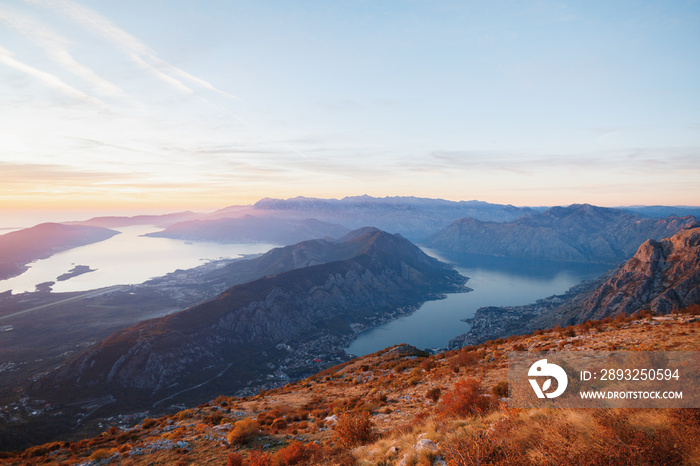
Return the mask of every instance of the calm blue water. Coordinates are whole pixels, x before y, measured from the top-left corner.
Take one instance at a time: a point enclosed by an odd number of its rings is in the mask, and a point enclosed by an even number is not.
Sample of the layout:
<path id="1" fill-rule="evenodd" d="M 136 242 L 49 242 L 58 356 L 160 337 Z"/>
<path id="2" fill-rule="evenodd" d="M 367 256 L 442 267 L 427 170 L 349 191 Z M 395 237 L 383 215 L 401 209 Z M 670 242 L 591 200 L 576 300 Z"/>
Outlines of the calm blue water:
<path id="1" fill-rule="evenodd" d="M 478 308 L 488 306 L 508 306 L 529 304 L 539 299 L 564 292 L 581 281 L 596 278 L 607 270 L 608 266 L 573 264 L 564 264 L 487 258 L 470 255 L 460 255 L 440 257 L 436 252 L 423 248 L 426 253 L 444 261 L 454 263 L 461 274 L 471 278 L 466 284 L 475 290 L 468 293 L 450 294 L 443 300 L 427 302 L 415 313 L 362 333 L 347 349 L 348 353 L 359 356 L 372 353 L 395 344 L 407 343 L 420 348 L 436 348 L 445 347 L 449 340 L 469 330 L 469 325 L 459 319 L 472 317 Z"/>
<path id="2" fill-rule="evenodd" d="M 133 226 L 113 229 L 122 232 L 104 241 L 72 249 L 32 263 L 29 270 L 19 276 L 0 281 L 0 292 L 12 290 L 14 294 L 23 292 L 34 291 L 37 284 L 50 281 L 56 282 L 51 289 L 55 292 L 83 291 L 115 285 L 138 284 L 151 278 L 161 276 L 179 269 L 187 269 L 201 265 L 207 261 L 223 258 L 237 258 L 244 254 L 254 254 L 266 252 L 277 245 L 265 243 L 226 244 L 146 237 L 140 235 L 161 230 L 152 226 Z M 77 265 L 86 265 L 98 270 L 58 282 L 56 278 L 72 269 Z"/>

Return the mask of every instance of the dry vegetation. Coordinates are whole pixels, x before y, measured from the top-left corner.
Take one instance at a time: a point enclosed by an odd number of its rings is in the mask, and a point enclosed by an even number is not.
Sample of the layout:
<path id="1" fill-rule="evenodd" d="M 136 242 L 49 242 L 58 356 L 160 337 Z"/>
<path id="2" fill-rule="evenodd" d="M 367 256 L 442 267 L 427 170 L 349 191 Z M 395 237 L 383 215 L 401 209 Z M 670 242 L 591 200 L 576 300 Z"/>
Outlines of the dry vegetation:
<path id="1" fill-rule="evenodd" d="M 111 428 L 98 437 L 72 442 L 59 442 L 33 447 L 22 452 L 0 453 L 0 464 L 69 464 L 180 465 L 218 464 L 263 466 L 308 465 L 543 465 L 643 465 L 700 464 L 700 412 L 696 409 L 580 409 L 509 409 L 503 399 L 507 394 L 507 352 L 513 350 L 698 350 L 699 305 L 678 314 L 657 317 L 646 313 L 544 331 L 521 337 L 512 337 L 432 356 L 405 346 L 393 347 L 327 370 L 304 380 L 249 398 L 219 397 L 204 405 L 161 418 L 144 420 L 140 426 L 127 430 Z"/>

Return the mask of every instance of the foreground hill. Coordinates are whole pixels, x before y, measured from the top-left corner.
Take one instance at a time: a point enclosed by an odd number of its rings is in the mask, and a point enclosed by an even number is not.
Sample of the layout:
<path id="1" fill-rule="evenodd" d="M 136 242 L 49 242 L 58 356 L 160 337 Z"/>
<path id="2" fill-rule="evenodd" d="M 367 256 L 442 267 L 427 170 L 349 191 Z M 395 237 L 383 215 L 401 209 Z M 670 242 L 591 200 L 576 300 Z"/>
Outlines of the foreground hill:
<path id="1" fill-rule="evenodd" d="M 661 240 L 695 223 L 694 217 L 670 217 L 663 219 L 648 219 L 616 209 L 598 207 L 586 204 L 565 207 L 554 207 L 543 212 L 526 215 L 514 221 L 501 223 L 486 222 L 470 218 L 459 219 L 444 229 L 430 236 L 424 241 L 428 246 L 444 251 L 528 259 L 568 262 L 596 262 L 614 264 L 629 259 L 641 243 L 649 239 Z"/>
<path id="2" fill-rule="evenodd" d="M 194 401 L 221 390 L 240 390 L 254 383 L 269 383 L 312 371 L 319 366 L 312 361 L 337 357 L 341 347 L 350 340 L 357 330 L 413 309 L 428 299 L 435 299 L 445 292 L 463 291 L 466 279 L 450 267 L 426 255 L 406 239 L 370 227 L 350 233 L 338 242 L 325 242 L 324 246 L 335 251 L 338 260 L 286 271 L 231 288 L 213 300 L 172 315 L 143 322 L 118 332 L 41 380 L 34 388 L 34 395 L 62 401 L 99 396 L 111 397 L 116 408 L 127 406 L 167 406 L 171 399 Z M 309 248 L 292 248 L 299 258 Z M 271 263 L 278 263 L 270 254 Z"/>
<path id="3" fill-rule="evenodd" d="M 6 279 L 23 273 L 27 268 L 27 264 L 37 260 L 46 258 L 56 253 L 80 246 L 102 241 L 116 235 L 117 231 L 99 227 L 71 225 L 65 225 L 57 223 L 43 223 L 36 226 L 5 234 L 0 236 L 0 279 Z"/>
<path id="4" fill-rule="evenodd" d="M 497 338 L 562 325 L 579 324 L 589 320 L 629 314 L 643 308 L 654 312 L 663 313 L 700 304 L 700 226 L 693 226 L 661 241 L 649 240 L 642 244 L 632 258 L 618 268 L 612 270 L 598 280 L 576 286 L 567 295 L 550 297 L 529 305 L 508 307 L 491 307 L 478 309 L 475 317 L 468 321 L 473 325 L 468 333 L 452 340 L 449 347 L 459 347 L 493 338 Z"/>
<path id="5" fill-rule="evenodd" d="M 251 215 L 245 215 L 238 218 L 222 218 L 203 220 L 192 220 L 173 224 L 161 231 L 147 234 L 146 236 L 191 240 L 197 240 L 223 242 L 268 242 L 280 244 L 292 244 L 311 239 L 328 237 L 337 238 L 349 232 L 348 228 L 310 218 L 298 219 L 267 217 L 262 218 Z"/>
<path id="6" fill-rule="evenodd" d="M 700 463 L 700 429 L 698 409 L 511 409 L 502 402 L 507 393 L 507 355 L 509 351 L 559 350 L 698 351 L 700 324 L 697 315 L 673 315 L 588 322 L 588 324 L 495 341 L 431 356 L 408 346 L 393 347 L 353 360 L 287 386 L 246 398 L 222 396 L 197 407 L 154 419 L 143 413 L 137 416 L 116 416 L 101 420 L 101 435 L 82 440 L 74 437 L 13 453 L 0 454 L 0 464 L 85 464 L 162 465 L 180 464 L 279 465 L 471 465 L 482 464 L 507 465 L 576 464 L 599 465 L 691 465 Z"/>

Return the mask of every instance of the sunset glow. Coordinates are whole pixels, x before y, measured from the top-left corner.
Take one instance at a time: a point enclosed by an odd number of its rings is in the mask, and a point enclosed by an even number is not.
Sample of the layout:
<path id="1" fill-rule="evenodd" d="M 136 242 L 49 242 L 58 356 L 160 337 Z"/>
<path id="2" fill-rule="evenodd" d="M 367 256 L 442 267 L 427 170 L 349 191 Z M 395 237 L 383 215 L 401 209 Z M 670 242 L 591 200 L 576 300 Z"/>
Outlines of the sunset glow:
<path id="1" fill-rule="evenodd" d="M 693 2 L 454 2 L 205 2 L 182 0 L 166 2 L 71 0 L 27 0 L 0 4 L 0 210 L 135 211 L 209 210 L 235 204 L 250 204 L 263 197 L 324 197 L 404 195 L 525 205 L 562 205 L 584 202 L 605 206 L 643 204 L 700 205 L 700 80 L 700 6 Z"/>

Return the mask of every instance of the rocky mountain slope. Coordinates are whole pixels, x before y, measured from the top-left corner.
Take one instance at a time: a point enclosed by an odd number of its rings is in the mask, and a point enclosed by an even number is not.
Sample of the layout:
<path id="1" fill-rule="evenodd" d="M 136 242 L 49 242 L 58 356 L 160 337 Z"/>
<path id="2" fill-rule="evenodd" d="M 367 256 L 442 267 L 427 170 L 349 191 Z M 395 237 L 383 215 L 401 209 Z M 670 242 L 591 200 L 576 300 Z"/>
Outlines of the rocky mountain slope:
<path id="1" fill-rule="evenodd" d="M 328 237 L 337 238 L 347 233 L 350 230 L 342 226 L 320 221 L 312 218 L 296 219 L 268 217 L 258 217 L 251 215 L 245 215 L 237 218 L 223 218 L 204 220 L 192 220 L 173 224 L 161 231 L 147 234 L 146 236 L 193 240 L 224 242 L 269 242 L 279 244 L 292 244 L 311 239 Z"/>
<path id="2" fill-rule="evenodd" d="M 333 357 L 358 329 L 400 312 L 408 312 L 427 299 L 435 299 L 445 292 L 463 291 L 466 279 L 448 266 L 426 255 L 406 239 L 370 227 L 350 233 L 336 243 L 326 243 L 327 248 L 337 248 L 337 261 L 290 270 L 231 288 L 214 300 L 172 315 L 143 322 L 118 332 L 38 382 L 33 392 L 50 399 L 73 400 L 80 397 L 104 395 L 114 397 L 115 406 L 144 406 L 169 400 L 173 396 L 192 401 L 223 387 L 241 389 L 259 379 L 270 381 L 288 379 L 290 369 L 313 371 L 318 366 L 310 360 Z"/>
<path id="3" fill-rule="evenodd" d="M 641 245 L 634 256 L 593 292 L 579 297 L 572 303 L 548 314 L 544 319 L 550 320 L 554 319 L 569 324 L 581 323 L 587 320 L 594 320 L 623 313 L 628 314 L 642 308 L 663 314 L 695 304 L 700 304 L 700 224 L 694 228 L 683 230 L 671 237 L 660 241 L 648 240 Z"/>
<path id="4" fill-rule="evenodd" d="M 570 325 L 635 312 L 641 309 L 663 314 L 700 303 L 700 224 L 681 231 L 669 238 L 660 241 L 650 240 L 644 242 L 627 262 L 595 281 L 578 285 L 564 295 L 550 297 L 529 305 L 521 306 L 480 308 L 472 319 L 467 320 L 473 325 L 468 333 L 452 340 L 449 346 L 453 348 L 515 334 L 525 333 L 558 325 Z"/>
<path id="5" fill-rule="evenodd" d="M 526 215 L 514 221 L 502 223 L 486 222 L 470 218 L 459 219 L 444 229 L 428 237 L 423 243 L 441 251 L 455 252 L 540 260 L 571 262 L 595 262 L 615 264 L 628 259 L 642 242 L 650 239 L 661 240 L 695 223 L 694 217 L 670 217 L 663 219 L 647 219 L 616 209 L 604 208 L 583 204 L 566 207 L 554 207 L 543 212 Z"/>
<path id="6" fill-rule="evenodd" d="M 36 226 L 5 234 L 0 236 L 0 279 L 6 279 L 21 274 L 27 269 L 26 265 L 36 260 L 47 258 L 58 252 L 104 240 L 116 235 L 117 231 L 104 228 L 89 226 L 67 225 L 56 223 L 43 223 Z"/>

